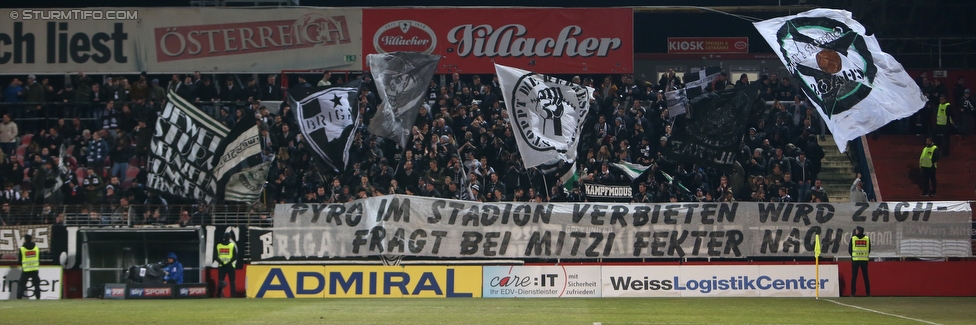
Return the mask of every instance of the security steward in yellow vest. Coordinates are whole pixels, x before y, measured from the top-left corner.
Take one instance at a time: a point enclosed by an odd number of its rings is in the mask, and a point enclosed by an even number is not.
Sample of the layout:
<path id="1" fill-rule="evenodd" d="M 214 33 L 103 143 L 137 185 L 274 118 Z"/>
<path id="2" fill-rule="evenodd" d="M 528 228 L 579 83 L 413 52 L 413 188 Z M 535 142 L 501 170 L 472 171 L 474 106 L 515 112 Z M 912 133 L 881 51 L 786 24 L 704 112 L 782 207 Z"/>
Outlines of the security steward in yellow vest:
<path id="1" fill-rule="evenodd" d="M 35 299 L 41 299 L 41 290 L 39 274 L 40 258 L 40 250 L 32 240 L 32 235 L 24 235 L 24 243 L 20 249 L 19 260 L 21 267 L 21 275 L 18 284 L 17 299 L 23 299 L 26 289 L 27 280 L 30 279 L 33 286 Z"/>
<path id="2" fill-rule="evenodd" d="M 227 286 L 227 282 L 224 282 L 225 277 L 229 277 L 230 293 L 230 297 L 236 297 L 236 263 L 238 251 L 236 245 L 232 240 L 232 233 L 226 232 L 221 243 L 217 244 L 215 248 L 216 250 L 215 259 L 218 264 L 218 280 L 217 297 L 220 298 L 223 293 L 223 288 Z"/>
<path id="3" fill-rule="evenodd" d="M 926 137 L 926 144 L 921 153 L 919 160 L 919 165 L 921 169 L 923 177 L 923 183 L 922 187 L 923 191 L 920 196 L 935 197 L 937 190 L 937 178 L 936 180 L 937 162 L 941 156 L 937 146 L 934 143 L 932 137 Z"/>
<path id="4" fill-rule="evenodd" d="M 864 234 L 864 227 L 857 226 L 851 240 L 849 250 L 852 260 L 852 270 L 851 293 L 852 297 L 856 296 L 858 273 L 858 269 L 862 270 L 864 281 L 866 296 L 871 296 L 870 282 L 868 272 L 868 264 L 871 247 L 870 238 Z"/>

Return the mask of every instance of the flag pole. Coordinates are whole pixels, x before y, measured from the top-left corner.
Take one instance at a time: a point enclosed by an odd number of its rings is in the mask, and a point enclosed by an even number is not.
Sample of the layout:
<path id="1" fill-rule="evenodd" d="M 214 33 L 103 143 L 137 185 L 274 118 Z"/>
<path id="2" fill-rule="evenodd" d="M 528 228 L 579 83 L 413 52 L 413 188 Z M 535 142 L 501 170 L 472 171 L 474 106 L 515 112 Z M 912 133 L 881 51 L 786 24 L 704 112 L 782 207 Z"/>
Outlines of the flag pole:
<path id="1" fill-rule="evenodd" d="M 820 239 L 820 235 L 818 233 L 815 238 L 815 270 L 816 284 L 815 295 L 817 300 L 819 300 L 820 277 L 819 276 L 819 258 L 821 251 Z"/>

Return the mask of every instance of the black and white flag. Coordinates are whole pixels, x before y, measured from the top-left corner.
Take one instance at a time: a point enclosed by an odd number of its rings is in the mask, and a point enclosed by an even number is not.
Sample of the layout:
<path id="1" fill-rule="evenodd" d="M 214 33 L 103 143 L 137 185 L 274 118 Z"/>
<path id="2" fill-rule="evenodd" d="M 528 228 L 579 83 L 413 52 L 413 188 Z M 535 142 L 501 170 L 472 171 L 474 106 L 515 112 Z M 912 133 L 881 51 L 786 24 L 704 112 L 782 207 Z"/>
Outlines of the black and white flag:
<path id="1" fill-rule="evenodd" d="M 395 52 L 379 54 L 368 54 L 367 59 L 376 88 L 382 102 L 376 113 L 371 119 L 368 130 L 372 134 L 396 141 L 402 148 L 406 148 L 412 134 L 412 129 L 420 107 L 424 102 L 428 84 L 433 75 L 440 56 L 419 52 Z"/>
<path id="2" fill-rule="evenodd" d="M 692 99 L 704 93 L 708 93 L 712 83 L 718 78 L 722 71 L 722 67 L 707 67 L 696 72 L 685 73 L 684 77 L 686 93 L 688 100 Z"/>
<path id="3" fill-rule="evenodd" d="M 217 199 L 227 201 L 250 202 L 256 200 L 264 186 L 268 169 L 264 168 L 264 175 L 260 174 L 261 170 L 255 166 L 262 165 L 261 146 L 259 131 L 254 115 L 246 114 L 234 127 L 221 144 L 217 152 L 215 152 L 214 174 L 217 185 Z M 250 179 L 255 177 L 262 177 L 259 179 Z M 243 180 L 238 179 L 242 177 L 248 178 Z"/>
<path id="4" fill-rule="evenodd" d="M 675 117 L 687 113 L 689 104 L 689 99 L 686 92 L 686 88 L 681 88 L 683 89 L 679 89 L 667 92 L 665 94 L 666 101 L 669 114 L 669 117 Z"/>
<path id="5" fill-rule="evenodd" d="M 675 119 L 672 135 L 662 153 L 674 161 L 694 163 L 705 166 L 731 170 L 734 165 L 740 142 L 748 127 L 750 119 L 765 107 L 765 103 L 758 95 L 758 83 L 747 87 L 707 93 L 690 100 L 690 106 L 694 113 L 691 118 L 679 117 Z"/>
<path id="6" fill-rule="evenodd" d="M 260 197 L 260 195 L 264 189 L 271 164 L 274 160 L 274 155 L 268 161 L 242 168 L 238 172 L 230 174 L 227 178 L 222 187 L 224 191 L 224 198 L 226 201 L 247 202 L 256 202 Z"/>
<path id="7" fill-rule="evenodd" d="M 213 173 L 214 161 L 214 154 L 229 132 L 227 128 L 171 91 L 168 95 L 168 103 L 157 120 L 151 143 L 148 166 L 149 172 L 146 187 L 177 196 L 211 203 L 216 195 L 216 180 Z"/>
<path id="8" fill-rule="evenodd" d="M 328 166 L 335 172 L 341 172 L 348 162 L 349 156 L 348 150 L 354 138 L 353 134 L 360 124 L 358 89 L 350 87 L 319 87 L 315 88 L 296 88 L 289 91 L 289 100 L 293 107 L 300 130 L 307 141 L 309 149 L 319 155 Z"/>
<path id="9" fill-rule="evenodd" d="M 516 135 L 516 140 L 525 168 L 534 167 L 557 159 L 573 163 L 576 158 L 579 139 L 593 96 L 594 89 L 556 78 L 524 70 L 495 64 L 495 68 L 502 91 L 506 109 L 511 119 L 512 128 Z"/>
<path id="10" fill-rule="evenodd" d="M 796 15 L 776 18 L 754 23 L 756 28 L 777 54 L 801 89 L 823 118 L 841 152 L 845 152 L 847 142 L 878 129 L 890 122 L 910 116 L 925 106 L 926 100 L 920 89 L 901 65 L 890 55 L 882 51 L 875 36 L 865 34 L 866 28 L 854 19 L 849 11 L 828 9 L 814 9 Z"/>

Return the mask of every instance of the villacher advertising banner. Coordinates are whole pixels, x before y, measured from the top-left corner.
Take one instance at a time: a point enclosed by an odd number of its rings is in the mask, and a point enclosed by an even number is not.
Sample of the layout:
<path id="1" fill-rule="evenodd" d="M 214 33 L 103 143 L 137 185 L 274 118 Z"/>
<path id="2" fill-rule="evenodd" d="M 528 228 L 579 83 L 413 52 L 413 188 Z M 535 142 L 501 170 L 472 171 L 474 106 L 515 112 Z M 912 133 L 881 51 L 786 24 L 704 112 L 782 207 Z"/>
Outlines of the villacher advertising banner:
<path id="1" fill-rule="evenodd" d="M 633 11 L 629 8 L 396 8 L 392 9 L 363 9 L 362 39 L 363 54 L 384 53 L 400 51 L 425 52 L 441 56 L 437 73 L 494 74 L 493 63 L 533 70 L 539 73 L 561 74 L 580 73 L 633 73 Z M 363 69 L 369 68 L 363 63 Z"/>

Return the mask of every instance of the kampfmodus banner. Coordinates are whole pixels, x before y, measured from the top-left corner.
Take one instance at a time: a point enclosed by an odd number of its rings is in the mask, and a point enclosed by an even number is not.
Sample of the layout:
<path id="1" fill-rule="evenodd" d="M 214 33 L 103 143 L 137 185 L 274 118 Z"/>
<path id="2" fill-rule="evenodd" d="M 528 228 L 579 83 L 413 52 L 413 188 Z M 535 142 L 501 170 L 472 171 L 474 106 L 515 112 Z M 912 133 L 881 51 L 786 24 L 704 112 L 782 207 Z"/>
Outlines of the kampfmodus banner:
<path id="1" fill-rule="evenodd" d="M 493 74 L 492 63 L 529 68 L 540 73 L 560 74 L 581 73 L 633 73 L 633 11 L 629 8 L 396 8 L 392 9 L 363 9 L 363 54 L 382 53 L 401 51 L 419 51 L 441 56 L 437 73 Z"/>
<path id="2" fill-rule="evenodd" d="M 845 151 L 847 142 L 877 129 L 892 121 L 910 116 L 922 108 L 926 101 L 920 89 L 902 66 L 890 55 L 883 52 L 874 36 L 865 35 L 865 27 L 852 18 L 852 14 L 848 11 L 825 9 L 814 9 L 797 15 L 775 18 L 753 24 L 780 58 L 811 102 L 816 107 L 830 129 L 841 152 Z"/>

